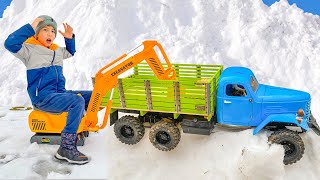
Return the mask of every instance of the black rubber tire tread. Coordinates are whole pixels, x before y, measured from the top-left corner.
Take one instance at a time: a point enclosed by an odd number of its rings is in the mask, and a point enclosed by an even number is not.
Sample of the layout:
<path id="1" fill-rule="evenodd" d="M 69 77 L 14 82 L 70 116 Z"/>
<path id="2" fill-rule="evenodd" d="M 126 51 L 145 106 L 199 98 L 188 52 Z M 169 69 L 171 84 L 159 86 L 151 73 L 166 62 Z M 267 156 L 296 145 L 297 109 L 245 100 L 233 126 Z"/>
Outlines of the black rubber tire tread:
<path id="1" fill-rule="evenodd" d="M 301 159 L 304 153 L 305 147 L 304 148 L 304 143 L 302 139 L 297 132 L 292 131 L 287 129 L 283 129 L 276 131 L 271 134 L 268 139 L 269 142 L 279 144 L 284 141 L 288 141 L 295 145 L 296 151 L 296 153 L 292 155 L 285 155 L 284 158 L 283 163 L 286 165 L 295 163 Z"/>
<path id="2" fill-rule="evenodd" d="M 139 119 L 133 116 L 131 116 L 127 115 L 122 117 L 114 123 L 114 132 L 119 141 L 125 144 L 132 145 L 138 143 L 143 137 L 145 133 L 145 129 L 142 123 L 140 123 Z M 128 138 L 124 137 L 121 133 L 121 129 L 124 125 L 128 126 L 132 128 L 134 132 L 134 136 L 132 138 Z"/>
<path id="3" fill-rule="evenodd" d="M 162 151 L 170 151 L 176 147 L 180 141 L 181 137 L 180 131 L 178 127 L 172 123 L 161 120 L 153 125 L 150 130 L 149 135 L 149 139 L 153 146 Z M 170 136 L 171 140 L 169 143 L 164 145 L 157 142 L 156 138 L 156 134 L 160 131 L 164 131 Z"/>

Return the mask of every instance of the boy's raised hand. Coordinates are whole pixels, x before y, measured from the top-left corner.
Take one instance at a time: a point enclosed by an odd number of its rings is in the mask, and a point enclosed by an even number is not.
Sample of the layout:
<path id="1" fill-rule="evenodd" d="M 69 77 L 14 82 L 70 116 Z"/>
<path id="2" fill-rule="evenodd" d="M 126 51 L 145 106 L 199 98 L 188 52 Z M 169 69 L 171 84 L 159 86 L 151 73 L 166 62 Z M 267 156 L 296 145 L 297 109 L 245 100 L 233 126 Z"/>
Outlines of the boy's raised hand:
<path id="1" fill-rule="evenodd" d="M 69 24 L 65 23 L 63 23 L 63 25 L 65 30 L 64 34 L 60 29 L 59 32 L 63 37 L 70 39 L 72 39 L 73 33 L 73 29 Z"/>
<path id="2" fill-rule="evenodd" d="M 34 30 L 36 30 L 37 25 L 41 22 L 44 21 L 44 18 L 36 18 L 32 23 L 31 25 Z"/>

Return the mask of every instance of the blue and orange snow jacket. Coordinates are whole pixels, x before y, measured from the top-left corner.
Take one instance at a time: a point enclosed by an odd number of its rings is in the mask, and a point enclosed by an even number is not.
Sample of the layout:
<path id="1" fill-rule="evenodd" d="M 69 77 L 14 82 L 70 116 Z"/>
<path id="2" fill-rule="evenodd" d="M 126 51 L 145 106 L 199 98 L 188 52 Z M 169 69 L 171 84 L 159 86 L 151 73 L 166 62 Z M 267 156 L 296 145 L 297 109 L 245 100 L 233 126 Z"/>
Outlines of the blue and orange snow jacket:
<path id="1" fill-rule="evenodd" d="M 63 60 L 68 58 L 74 55 L 75 51 L 75 39 L 74 34 L 72 39 L 65 38 L 66 47 L 59 47 L 55 44 L 53 44 L 48 48 L 41 45 L 39 41 L 34 38 L 35 32 L 30 24 L 26 24 L 8 36 L 4 44 L 6 49 L 10 51 L 13 55 L 22 61 L 25 65 L 27 69 L 27 80 L 28 86 L 27 88 L 29 96 L 32 102 L 32 104 L 36 104 L 43 99 L 47 95 L 51 93 L 62 93 L 66 92 L 65 85 L 65 78 L 63 74 Z"/>

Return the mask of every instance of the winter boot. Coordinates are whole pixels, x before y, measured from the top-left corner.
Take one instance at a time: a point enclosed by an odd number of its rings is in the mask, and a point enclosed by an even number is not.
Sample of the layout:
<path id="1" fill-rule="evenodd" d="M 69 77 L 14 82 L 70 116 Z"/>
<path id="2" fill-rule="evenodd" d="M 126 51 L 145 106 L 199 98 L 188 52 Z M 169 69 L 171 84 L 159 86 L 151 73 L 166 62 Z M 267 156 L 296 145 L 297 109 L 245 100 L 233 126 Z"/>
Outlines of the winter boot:
<path id="1" fill-rule="evenodd" d="M 69 133 L 62 133 L 61 136 L 61 144 L 55 156 L 55 158 L 59 159 L 60 160 L 64 160 L 72 164 L 84 164 L 89 162 L 89 160 L 87 156 L 77 150 L 76 144 L 77 142 L 77 134 Z"/>

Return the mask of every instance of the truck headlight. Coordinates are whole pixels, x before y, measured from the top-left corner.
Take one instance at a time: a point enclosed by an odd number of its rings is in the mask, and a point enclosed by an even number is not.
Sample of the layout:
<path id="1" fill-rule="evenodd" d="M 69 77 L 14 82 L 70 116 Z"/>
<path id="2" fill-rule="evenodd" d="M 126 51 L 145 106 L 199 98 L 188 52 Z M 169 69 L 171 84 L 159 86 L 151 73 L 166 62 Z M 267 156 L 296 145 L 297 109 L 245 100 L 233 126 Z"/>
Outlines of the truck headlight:
<path id="1" fill-rule="evenodd" d="M 299 122 L 297 123 L 301 123 L 303 118 L 305 114 L 303 110 L 304 109 L 299 109 L 296 114 L 297 118 L 296 116 L 296 120 Z"/>
<path id="2" fill-rule="evenodd" d="M 299 109 L 297 112 L 297 116 L 300 117 L 304 117 L 305 114 L 303 109 Z"/>

